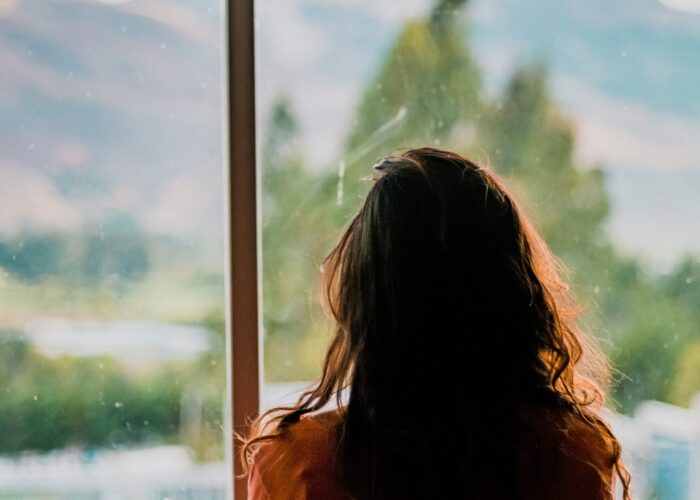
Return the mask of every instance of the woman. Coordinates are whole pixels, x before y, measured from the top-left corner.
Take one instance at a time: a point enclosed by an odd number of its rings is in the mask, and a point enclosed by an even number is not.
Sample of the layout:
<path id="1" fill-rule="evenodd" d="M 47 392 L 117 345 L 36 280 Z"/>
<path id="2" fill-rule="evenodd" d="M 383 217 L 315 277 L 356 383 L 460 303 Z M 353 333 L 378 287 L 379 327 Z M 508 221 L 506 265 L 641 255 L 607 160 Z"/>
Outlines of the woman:
<path id="1" fill-rule="evenodd" d="M 249 467 L 249 499 L 540 499 L 593 500 L 614 498 L 614 475 L 620 478 L 624 498 L 629 498 L 629 476 L 621 461 L 619 443 L 602 417 L 606 361 L 591 338 L 577 328 L 576 310 L 559 275 L 557 262 L 496 174 L 455 153 L 425 148 L 386 159 L 375 165 L 374 183 L 362 207 L 322 266 L 325 304 L 335 323 L 335 333 L 328 350 L 320 381 L 292 407 L 272 409 L 258 419 L 243 451 Z M 320 414 L 331 403 L 337 409 Z"/>

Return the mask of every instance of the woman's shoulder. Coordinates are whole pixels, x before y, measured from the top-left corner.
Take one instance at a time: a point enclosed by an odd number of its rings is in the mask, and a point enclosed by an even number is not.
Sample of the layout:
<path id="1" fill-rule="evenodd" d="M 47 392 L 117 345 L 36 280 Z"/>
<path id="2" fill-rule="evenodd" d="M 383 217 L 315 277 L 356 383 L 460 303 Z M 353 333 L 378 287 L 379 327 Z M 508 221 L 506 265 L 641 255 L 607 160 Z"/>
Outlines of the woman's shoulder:
<path id="1" fill-rule="evenodd" d="M 338 491 L 335 461 L 338 439 L 337 431 L 341 418 L 337 411 L 303 416 L 299 421 L 286 426 L 279 437 L 263 442 L 254 454 L 249 477 L 249 499 L 299 499 L 326 498 L 330 499 L 343 498 Z"/>
<path id="2" fill-rule="evenodd" d="M 518 444 L 519 470 L 526 489 L 551 488 L 561 496 L 570 499 L 613 498 L 613 474 L 616 461 L 614 439 L 596 420 L 601 418 L 595 415 L 587 416 L 565 408 L 536 406 L 525 409 L 523 415 L 524 426 Z M 538 490 L 532 498 L 554 498 Z"/>
<path id="3" fill-rule="evenodd" d="M 554 444 L 565 452 L 582 455 L 601 460 L 606 463 L 614 459 L 614 441 L 602 424 L 605 420 L 597 413 L 586 414 L 564 407 L 556 407 L 539 405 L 526 408 L 523 413 L 524 417 L 525 428 L 529 430 L 529 436 L 537 441 Z"/>
<path id="4" fill-rule="evenodd" d="M 328 411 L 328 412 L 309 414 L 302 416 L 298 421 L 287 426 L 277 444 L 283 448 L 287 447 L 292 448 L 296 451 L 305 453 L 309 450 L 322 451 L 330 451 L 331 446 L 335 451 L 335 444 L 337 444 L 337 434 L 338 426 L 342 420 L 339 411 Z"/>

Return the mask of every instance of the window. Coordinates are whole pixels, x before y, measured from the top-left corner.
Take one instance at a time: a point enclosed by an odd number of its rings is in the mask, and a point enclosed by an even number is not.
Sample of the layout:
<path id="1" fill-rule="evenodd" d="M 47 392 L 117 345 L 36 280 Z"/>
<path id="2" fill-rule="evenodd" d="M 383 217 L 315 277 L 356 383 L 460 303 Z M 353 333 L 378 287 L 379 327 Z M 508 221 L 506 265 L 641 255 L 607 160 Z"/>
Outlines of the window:
<path id="1" fill-rule="evenodd" d="M 234 427 L 241 431 L 255 409 L 288 400 L 317 376 L 330 329 L 315 294 L 318 265 L 368 189 L 363 179 L 376 159 L 400 147 L 427 145 L 457 149 L 498 170 L 520 194 L 553 249 L 571 270 L 576 294 L 586 309 L 585 324 L 599 336 L 619 374 L 612 390 L 613 421 L 633 472 L 635 497 L 700 500 L 697 427 L 700 384 L 700 262 L 698 145 L 700 75 L 695 69 L 700 19 L 693 1 L 649 0 L 638 2 L 514 2 L 507 0 L 411 0 L 404 2 L 289 0 L 255 3 L 255 38 L 251 0 L 228 2 L 225 11 L 217 0 L 69 0 L 48 3 L 29 0 L 0 0 L 0 128 L 0 429 L 0 498 L 229 498 L 232 467 L 227 396 L 232 390 Z M 227 383 L 226 310 L 232 332 L 233 378 Z M 258 336 L 258 289 L 262 290 L 262 330 Z M 258 363 L 258 340 L 263 340 L 261 372 Z M 238 480 L 235 493 L 242 496 L 246 486 Z"/>
<path id="2" fill-rule="evenodd" d="M 456 149 L 492 166 L 513 184 L 556 254 L 570 267 L 576 294 L 586 309 L 585 324 L 599 336 L 618 373 L 611 395 L 614 427 L 621 437 L 633 472 L 635 497 L 700 499 L 700 470 L 691 457 L 700 450 L 691 422 L 697 422 L 700 406 L 691 399 L 700 389 L 700 337 L 698 333 L 700 250 L 697 227 L 700 185 L 696 136 L 700 130 L 699 77 L 690 60 L 698 50 L 700 22 L 689 3 L 648 0 L 631 4 L 544 2 L 417 0 L 396 5 L 362 1 L 289 0 L 257 3 L 257 100 L 262 187 L 264 374 L 263 406 L 291 399 L 307 381 L 316 378 L 330 329 L 318 305 L 316 286 L 318 266 L 366 192 L 363 180 L 376 160 L 400 147 L 430 145 Z"/>
<path id="3" fill-rule="evenodd" d="M 0 498 L 228 498 L 230 486 L 229 446 L 226 436 L 225 260 L 222 65 L 222 10 L 218 1 L 86 1 L 38 2 L 17 0 L 0 2 L 1 115 L 0 214 L 0 427 Z"/>

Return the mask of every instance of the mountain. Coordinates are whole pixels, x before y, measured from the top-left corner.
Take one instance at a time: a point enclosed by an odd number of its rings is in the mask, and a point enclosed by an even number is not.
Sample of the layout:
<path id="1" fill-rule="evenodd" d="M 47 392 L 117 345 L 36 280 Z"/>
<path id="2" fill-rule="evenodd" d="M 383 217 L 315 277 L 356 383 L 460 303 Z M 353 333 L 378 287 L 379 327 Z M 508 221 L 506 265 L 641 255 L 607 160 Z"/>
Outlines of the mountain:
<path id="1" fill-rule="evenodd" d="M 61 206 L 79 222 L 112 211 L 126 211 L 136 215 L 152 231 L 197 237 L 220 234 L 223 205 L 221 121 L 221 35 L 217 0 L 174 2 L 151 0 L 117 5 L 84 1 L 17 0 L 5 3 L 0 15 L 0 158 L 0 174 L 3 184 L 12 182 L 14 192 L 32 191 L 25 184 L 40 184 L 46 188 L 34 193 L 38 206 Z M 0 224 L 0 233 L 35 225 L 43 214 L 16 213 L 14 226 Z"/>

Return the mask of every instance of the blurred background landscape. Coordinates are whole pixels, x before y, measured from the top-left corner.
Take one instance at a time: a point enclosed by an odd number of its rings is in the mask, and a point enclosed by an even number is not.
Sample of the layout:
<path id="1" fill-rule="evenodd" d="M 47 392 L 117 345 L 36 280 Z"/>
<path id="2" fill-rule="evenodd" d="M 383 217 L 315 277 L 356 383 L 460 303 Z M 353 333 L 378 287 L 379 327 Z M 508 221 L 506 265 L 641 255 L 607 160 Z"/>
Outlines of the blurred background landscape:
<path id="1" fill-rule="evenodd" d="M 364 0 L 280 0 L 256 3 L 258 131 L 262 177 L 265 374 L 270 394 L 316 377 L 330 330 L 317 302 L 317 267 L 369 187 L 364 179 L 377 159 L 399 148 L 427 145 L 456 149 L 492 167 L 510 182 L 555 252 L 570 269 L 572 283 L 585 311 L 581 321 L 599 337 L 616 370 L 610 401 L 631 443 L 642 442 L 635 421 L 660 419 L 678 431 L 670 444 L 646 440 L 637 456 L 642 498 L 700 498 L 700 486 L 690 480 L 700 414 L 689 409 L 700 386 L 700 77 L 697 68 L 700 47 L 700 9 L 690 0 L 604 2 L 411 0 L 397 4 Z M 55 1 L 0 0 L 0 387 L 0 452 L 16 477 L 18 460 L 77 452 L 81 464 L 97 463 L 106 452 L 162 448 L 175 467 L 202 467 L 224 461 L 225 327 L 224 267 L 225 205 L 222 129 L 222 11 L 216 0 Z M 212 488 L 182 487 L 207 499 L 224 495 L 226 467 L 220 466 Z"/>
<path id="2" fill-rule="evenodd" d="M 225 463 L 224 398 L 226 394 L 224 264 L 224 175 L 222 137 L 222 19 L 218 1 L 179 2 L 1 1 L 0 9 L 0 243 L 0 455 L 0 498 L 225 498 L 229 479 Z"/>

